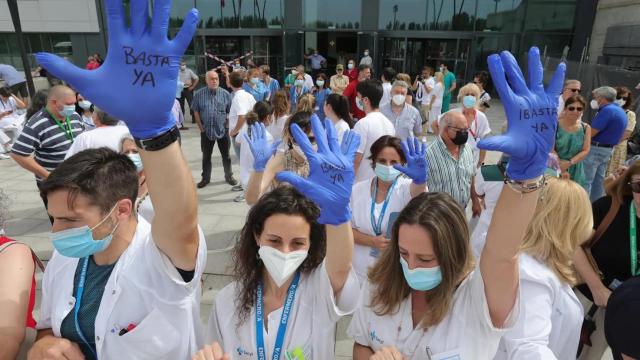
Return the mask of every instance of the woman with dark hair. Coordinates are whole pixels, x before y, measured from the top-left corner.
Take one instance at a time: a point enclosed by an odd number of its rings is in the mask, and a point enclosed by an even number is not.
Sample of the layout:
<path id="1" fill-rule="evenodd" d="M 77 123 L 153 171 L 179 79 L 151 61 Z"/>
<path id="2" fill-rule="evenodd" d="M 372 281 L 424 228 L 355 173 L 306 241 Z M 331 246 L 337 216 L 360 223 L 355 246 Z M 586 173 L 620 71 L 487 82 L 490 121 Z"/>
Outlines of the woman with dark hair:
<path id="1" fill-rule="evenodd" d="M 282 139 L 284 130 L 285 124 L 290 113 L 290 104 L 286 90 L 277 90 L 272 96 L 271 104 L 273 108 L 272 120 L 266 128 L 276 141 Z"/>
<path id="2" fill-rule="evenodd" d="M 26 114 L 24 119 L 28 120 L 45 106 L 47 102 L 48 95 L 49 89 L 44 89 L 42 90 L 38 90 L 32 98 Z"/>
<path id="3" fill-rule="evenodd" d="M 292 87 L 291 86 L 289 97 L 292 109 L 296 109 L 298 107 L 298 103 L 301 97 L 305 94 L 309 93 L 310 89 L 304 86 L 305 80 L 304 73 L 299 73 L 295 76 L 295 80 Z"/>
<path id="4" fill-rule="evenodd" d="M 347 98 L 342 95 L 336 94 L 329 94 L 327 97 L 323 107 L 326 118 L 330 119 L 333 124 L 337 134 L 339 143 L 341 143 L 344 133 L 353 127 L 353 120 L 350 113 L 349 102 Z"/>
<path id="5" fill-rule="evenodd" d="M 400 138 L 384 135 L 372 144 L 370 160 L 376 176 L 372 178 L 356 183 L 352 192 L 351 205 L 353 213 L 354 253 L 353 266 L 361 282 L 365 281 L 367 271 L 379 256 L 381 250 L 387 247 L 391 228 L 394 220 L 398 214 L 409 202 L 412 198 L 427 190 L 427 173 L 426 146 L 415 138 L 401 142 Z"/>
<path id="6" fill-rule="evenodd" d="M 292 171 L 301 176 L 307 177 L 309 173 L 309 163 L 304 153 L 292 135 L 291 128 L 294 125 L 302 129 L 312 143 L 316 143 L 311 131 L 311 117 L 318 117 L 308 112 L 297 112 L 288 118 L 286 122 L 282 141 L 276 143 L 277 151 L 270 151 L 265 165 L 260 169 L 254 169 L 251 173 L 245 195 L 247 204 L 254 205 L 263 194 L 279 185 L 275 175 L 281 171 Z"/>
<path id="7" fill-rule="evenodd" d="M 76 112 L 82 116 L 82 122 L 86 130 L 91 130 L 96 128 L 93 119 L 94 106 L 91 102 L 87 100 L 78 92 L 76 95 L 77 102 L 76 103 Z"/>
<path id="8" fill-rule="evenodd" d="M 635 129 L 636 121 L 636 116 L 635 112 L 630 110 L 630 108 L 633 102 L 633 96 L 630 90 L 626 87 L 616 87 L 617 94 L 615 102 L 617 104 L 623 108 L 627 116 L 628 121 L 627 126 L 619 143 L 614 148 L 607 172 L 607 176 L 613 173 L 621 166 L 625 163 L 627 156 L 627 143 Z"/>
<path id="9" fill-rule="evenodd" d="M 351 232 L 349 201 L 354 177 L 353 160 L 358 143 L 357 135 L 348 136 L 352 141 L 342 147 L 337 143 L 333 129 L 326 121 L 327 134 L 315 116 L 311 121 L 313 133 L 319 141 L 317 153 L 304 131 L 297 125 L 291 125 L 291 132 L 311 163 L 310 175 L 307 179 L 290 172 L 278 173 L 278 179 L 294 186 L 279 187 L 264 195 L 250 210 L 234 251 L 233 259 L 235 280 L 218 293 L 211 312 L 207 334 L 207 342 L 217 341 L 228 354 L 232 352 L 248 358 L 271 359 L 334 359 L 336 322 L 356 309 L 359 288 L 356 276 L 351 267 L 353 236 Z M 264 125 L 254 124 L 250 146 L 255 158 L 254 166 L 259 170 L 270 156 L 271 147 L 263 140 Z"/>
<path id="10" fill-rule="evenodd" d="M 579 95 L 568 98 L 565 102 L 563 111 L 559 114 L 558 121 L 558 125 L 554 150 L 560 160 L 561 178 L 570 179 L 584 186 L 586 180 L 584 172 L 584 165 L 583 161 L 587 156 L 590 150 L 591 142 L 591 127 L 581 121 L 586 104 L 585 100 Z"/>
<path id="11" fill-rule="evenodd" d="M 545 183 L 543 175 L 554 140 L 554 131 L 539 131 L 519 118 L 521 112 L 530 108 L 556 108 L 566 66 L 560 64 L 546 91 L 542 83 L 543 71 L 538 48 L 530 49 L 528 63 L 531 82 L 527 85 L 514 57 L 506 51 L 489 57 L 488 62 L 497 90 L 505 106 L 509 126 L 506 134 L 481 140 L 478 145 L 484 150 L 501 151 L 511 156 L 506 172 L 508 178 L 497 204 L 478 266 L 474 265 L 465 213 L 450 195 L 443 193 L 424 193 L 417 196 L 401 211 L 393 225 L 390 242 L 368 274 L 368 281 L 363 285 L 361 301 L 347 332 L 355 341 L 353 353 L 354 360 L 371 359 L 491 359 L 495 355 L 502 335 L 515 324 L 519 313 L 519 274 L 518 254 L 539 200 L 539 194 Z M 538 128 L 552 129 L 556 128 L 557 118 L 551 111 L 536 117 Z"/>
<path id="12" fill-rule="evenodd" d="M 316 105 L 314 111 L 317 116 L 322 120 L 325 118 L 324 105 L 327 98 L 331 92 L 329 85 L 327 76 L 323 73 L 320 73 L 317 75 L 316 86 L 314 89 L 314 94 L 316 101 Z"/>

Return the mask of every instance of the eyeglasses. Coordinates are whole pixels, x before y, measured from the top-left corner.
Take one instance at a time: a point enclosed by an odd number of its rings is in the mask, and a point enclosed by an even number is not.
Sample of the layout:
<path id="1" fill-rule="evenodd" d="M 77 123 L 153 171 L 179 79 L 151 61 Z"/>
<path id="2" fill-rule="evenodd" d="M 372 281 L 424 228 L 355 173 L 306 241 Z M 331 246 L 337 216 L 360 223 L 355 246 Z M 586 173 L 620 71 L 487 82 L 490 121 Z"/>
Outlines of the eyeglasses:
<path id="1" fill-rule="evenodd" d="M 630 182 L 628 183 L 630 186 L 633 193 L 640 193 L 640 181 L 633 181 L 635 182 Z"/>
<path id="2" fill-rule="evenodd" d="M 575 111 L 582 112 L 583 110 L 583 108 L 581 107 L 576 107 L 571 106 L 567 107 L 567 110 L 571 111 Z"/>
<path id="3" fill-rule="evenodd" d="M 565 90 L 570 90 L 570 91 L 575 93 L 578 92 L 576 93 L 581 93 L 581 89 L 576 89 L 568 88 Z"/>

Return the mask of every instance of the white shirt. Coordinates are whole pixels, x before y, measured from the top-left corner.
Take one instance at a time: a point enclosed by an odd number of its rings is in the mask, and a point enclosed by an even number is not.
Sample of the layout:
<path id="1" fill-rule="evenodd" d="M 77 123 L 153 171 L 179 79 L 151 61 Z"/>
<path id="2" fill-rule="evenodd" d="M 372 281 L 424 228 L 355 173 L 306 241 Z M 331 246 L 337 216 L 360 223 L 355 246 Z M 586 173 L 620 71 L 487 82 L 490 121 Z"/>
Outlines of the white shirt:
<path id="1" fill-rule="evenodd" d="M 137 210 L 138 216 L 143 218 L 143 219 L 149 223 L 152 223 L 155 213 L 152 202 L 150 196 L 146 195 L 139 204 Z"/>
<path id="2" fill-rule="evenodd" d="M 284 128 L 284 127 L 289 116 L 290 115 L 285 115 L 278 118 L 273 121 L 266 127 L 268 131 L 271 135 L 275 141 L 281 140 L 283 136 Z"/>
<path id="3" fill-rule="evenodd" d="M 575 359 L 583 320 L 583 309 L 578 299 L 568 284 L 562 282 L 549 267 L 526 254 L 521 254 L 519 258 L 520 280 L 520 290 L 522 298 L 527 300 L 522 303 L 520 317 L 515 326 L 506 332 L 502 339 L 497 353 L 494 359 Z"/>
<path id="4" fill-rule="evenodd" d="M 360 165 L 356 174 L 355 182 L 357 182 L 371 178 L 375 175 L 373 170 L 369 163 L 369 157 L 371 153 L 370 149 L 372 144 L 381 137 L 385 135 L 395 136 L 395 129 L 392 123 L 379 111 L 375 111 L 370 113 L 355 123 L 353 130 L 360 135 L 360 144 L 357 152 L 363 155 Z"/>
<path id="5" fill-rule="evenodd" d="M 454 293 L 450 311 L 440 323 L 426 330 L 413 327 L 411 312 L 411 300 L 410 295 L 402 302 L 397 312 L 391 315 L 379 316 L 369 307 L 373 293 L 369 283 L 365 283 L 362 290 L 361 303 L 354 315 L 347 332 L 358 344 L 369 347 L 375 351 L 387 346 L 394 346 L 410 360 L 489 360 L 495 355 L 500 339 L 506 329 L 514 325 L 518 317 L 519 299 L 517 301 L 502 329 L 493 327 L 484 290 L 484 283 L 478 267 L 461 284 Z M 427 348 L 431 350 L 431 359 L 427 354 Z"/>
<path id="6" fill-rule="evenodd" d="M 362 181 L 355 184 L 352 191 L 350 203 L 352 211 L 352 227 L 362 233 L 367 235 L 376 236 L 371 221 L 371 208 L 373 184 L 377 177 Z M 386 235 L 388 230 L 393 224 L 388 223 L 390 216 L 395 213 L 394 218 L 398 215 L 401 210 L 408 204 L 411 199 L 410 187 L 413 180 L 405 177 L 399 177 L 395 185 L 391 191 L 389 202 L 383 218 L 381 227 L 382 235 Z M 365 281 L 368 269 L 377 259 L 376 252 L 372 252 L 372 247 L 355 244 L 352 265 L 361 282 Z M 378 221 L 383 203 L 377 203 L 374 212 L 376 221 Z M 370 161 L 363 160 L 362 166 L 370 166 Z"/>
<path id="7" fill-rule="evenodd" d="M 428 96 L 430 97 L 434 95 L 436 96 L 434 104 L 432 104 L 432 107 L 440 108 L 442 107 L 444 92 L 444 87 L 443 83 L 439 82 L 436 82 L 430 95 Z"/>
<path id="8" fill-rule="evenodd" d="M 229 132 L 233 131 L 237 124 L 239 116 L 243 116 L 252 111 L 254 106 L 256 102 L 255 98 L 249 93 L 243 89 L 239 89 L 234 93 L 230 108 L 229 115 Z"/>
<path id="9" fill-rule="evenodd" d="M 152 239 L 151 226 L 143 219 L 139 218 L 137 228 L 131 243 L 118 260 L 107 282 L 95 322 L 96 348 L 98 359 L 120 359 L 125 353 L 127 358 L 136 359 L 188 359 L 203 346 L 200 316 L 200 280 L 206 264 L 206 243 L 203 233 L 199 228 L 199 245 L 194 276 L 190 283 L 185 283 L 169 258 L 160 251 Z M 51 328 L 55 336 L 61 337 L 60 329 L 63 320 L 74 309 L 75 299 L 73 291 L 75 271 L 80 259 L 62 256 L 54 250 L 43 277 L 42 288 L 42 302 L 37 329 Z M 119 331 L 132 323 L 136 325 L 135 329 L 120 337 Z"/>
<path id="10" fill-rule="evenodd" d="M 248 182 L 250 178 L 251 172 L 253 171 L 254 159 L 253 155 L 250 148 L 249 144 L 245 138 L 243 134 L 247 134 L 247 126 L 241 130 L 239 134 L 236 138 L 236 143 L 240 145 L 240 155 L 239 159 L 240 171 L 240 181 L 244 188 L 247 188 Z M 268 132 L 266 132 L 266 139 L 270 145 L 274 140 L 272 135 Z"/>
<path id="11" fill-rule="evenodd" d="M 477 195 L 485 195 L 484 199 L 485 207 L 482 211 L 477 224 L 471 235 L 471 244 L 474 255 L 477 259 L 479 259 L 486 240 L 486 236 L 492 217 L 493 213 L 504 184 L 504 181 L 485 181 L 481 171 L 477 171 L 475 178 L 475 187 Z"/>
<path id="12" fill-rule="evenodd" d="M 314 84 L 313 79 L 311 76 L 311 75 L 305 73 L 304 76 L 304 85 L 302 85 L 310 91 L 314 88 Z"/>
<path id="13" fill-rule="evenodd" d="M 479 160 L 479 155 L 480 149 L 476 146 L 481 139 L 485 138 L 491 134 L 491 130 L 486 114 L 476 109 L 475 114 L 476 114 L 475 118 L 471 124 L 469 128 L 469 136 L 467 141 L 467 145 L 471 147 L 474 157 L 475 163 L 477 164 Z M 457 108 L 451 110 L 451 111 L 460 112 L 460 114 L 463 110 L 461 106 Z"/>
<path id="14" fill-rule="evenodd" d="M 302 274 L 291 311 L 283 345 L 283 354 L 280 359 L 286 359 L 286 353 L 301 349 L 306 360 L 334 359 L 336 324 L 341 317 L 353 313 L 358 303 L 359 287 L 355 273 L 352 271 L 336 299 L 324 263 L 307 274 Z M 257 359 L 255 305 L 244 322 L 238 326 L 238 317 L 237 312 L 240 286 L 237 282 L 233 282 L 222 289 L 217 295 L 210 315 L 206 338 L 206 343 L 219 342 L 225 352 L 232 354 L 234 360 L 250 360 Z M 265 354 L 267 359 L 271 359 L 281 318 L 283 306 L 267 315 L 268 332 L 264 331 Z"/>
<path id="15" fill-rule="evenodd" d="M 390 103 L 391 99 L 391 94 L 392 84 L 389 82 L 384 82 L 382 83 L 383 91 L 383 95 L 381 99 L 379 104 L 379 108 L 381 108 L 385 105 Z"/>
<path id="16" fill-rule="evenodd" d="M 129 136 L 129 129 L 125 126 L 117 125 L 115 126 L 105 126 L 96 128 L 92 130 L 83 132 L 77 136 L 65 156 L 66 159 L 84 150 L 106 147 L 116 152 L 120 152 L 122 140 L 125 136 Z"/>
<path id="17" fill-rule="evenodd" d="M 422 105 L 429 105 L 431 101 L 431 97 L 435 88 L 436 81 L 434 77 L 430 77 L 426 79 L 418 82 L 418 91 L 421 96 L 418 100 L 420 101 Z M 427 86 L 432 89 L 428 92 Z"/>
<path id="18" fill-rule="evenodd" d="M 560 115 L 560 114 L 564 109 L 564 104 L 565 102 L 562 95 L 560 95 L 558 99 L 558 103 L 557 114 Z"/>
<path id="19" fill-rule="evenodd" d="M 348 124 L 345 120 L 341 119 L 334 123 L 334 126 L 338 140 L 338 144 L 342 144 L 343 137 L 346 132 L 350 130 L 350 128 Z"/>
<path id="20" fill-rule="evenodd" d="M 18 110 L 17 103 L 16 103 L 14 98 L 13 97 L 9 97 L 6 102 L 0 98 L 0 114 L 7 111 L 11 111 L 15 112 Z"/>

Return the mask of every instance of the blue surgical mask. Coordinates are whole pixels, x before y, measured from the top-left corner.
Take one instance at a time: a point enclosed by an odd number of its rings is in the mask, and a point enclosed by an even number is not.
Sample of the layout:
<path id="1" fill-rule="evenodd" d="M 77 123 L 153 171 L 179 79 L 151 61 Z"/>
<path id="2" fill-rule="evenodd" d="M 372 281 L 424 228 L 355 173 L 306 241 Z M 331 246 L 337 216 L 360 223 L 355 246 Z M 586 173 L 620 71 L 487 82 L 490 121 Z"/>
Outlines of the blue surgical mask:
<path id="1" fill-rule="evenodd" d="M 60 114 L 65 117 L 69 117 L 73 115 L 75 112 L 75 105 L 64 105 L 62 111 L 60 111 Z"/>
<path id="2" fill-rule="evenodd" d="M 317 79 L 316 84 L 318 87 L 323 87 L 325 83 L 324 80 L 318 80 Z"/>
<path id="3" fill-rule="evenodd" d="M 259 78 L 252 77 L 250 80 L 251 83 L 255 85 L 257 85 L 259 82 Z"/>
<path id="4" fill-rule="evenodd" d="M 420 291 L 428 291 L 438 286 L 442 281 L 442 274 L 439 266 L 428 268 L 418 268 L 411 270 L 409 269 L 408 264 L 404 258 L 400 257 L 400 262 L 403 270 L 404 276 L 408 284 L 412 289 Z"/>
<path id="5" fill-rule="evenodd" d="M 144 167 L 141 159 L 140 154 L 136 153 L 130 153 L 132 154 L 127 154 L 127 155 L 129 158 L 134 164 L 138 173 L 142 171 Z"/>
<path id="6" fill-rule="evenodd" d="M 56 232 L 49 235 L 55 249 L 63 256 L 74 258 L 83 258 L 102 251 L 108 247 L 111 242 L 114 233 L 118 226 L 118 223 L 107 237 L 98 240 L 94 239 L 92 231 L 102 224 L 111 214 L 115 210 L 116 206 L 114 206 L 107 216 L 92 228 L 86 225 L 81 227 L 68 229 Z"/>
<path id="7" fill-rule="evenodd" d="M 364 111 L 364 104 L 361 98 L 357 97 L 356 98 L 356 106 L 362 111 Z"/>
<path id="8" fill-rule="evenodd" d="M 395 180 L 402 173 L 396 169 L 392 166 L 387 166 L 382 164 L 376 163 L 375 166 L 374 171 L 377 177 L 381 180 L 387 182 L 391 182 Z"/>
<path id="9" fill-rule="evenodd" d="M 302 80 L 298 79 L 297 81 L 296 79 L 294 83 L 296 87 L 302 87 L 304 83 L 304 80 Z"/>
<path id="10" fill-rule="evenodd" d="M 469 95 L 463 97 L 463 107 L 469 109 L 473 108 L 476 104 L 476 100 L 475 96 Z"/>

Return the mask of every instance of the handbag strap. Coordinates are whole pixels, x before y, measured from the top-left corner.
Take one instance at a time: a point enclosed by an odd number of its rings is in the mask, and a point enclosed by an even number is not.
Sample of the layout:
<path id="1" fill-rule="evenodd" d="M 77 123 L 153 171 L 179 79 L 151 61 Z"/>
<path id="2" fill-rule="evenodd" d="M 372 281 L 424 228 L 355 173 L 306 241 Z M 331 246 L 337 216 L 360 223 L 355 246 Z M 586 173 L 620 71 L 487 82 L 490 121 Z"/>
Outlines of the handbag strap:
<path id="1" fill-rule="evenodd" d="M 618 212 L 620 207 L 620 203 L 614 198 L 612 198 L 611 205 L 606 215 L 602 221 L 598 226 L 592 236 L 588 241 L 584 243 L 582 247 L 586 249 L 589 249 L 593 247 L 608 228 L 616 216 Z"/>
<path id="2" fill-rule="evenodd" d="M 32 257 L 36 265 L 41 271 L 42 272 L 44 272 L 45 268 L 42 262 L 32 249 L 29 246 L 30 251 L 31 251 Z M 0 253 L 10 246 L 17 244 L 21 244 L 27 246 L 28 248 L 28 245 L 25 244 L 17 241 L 8 241 L 0 246 Z"/>

